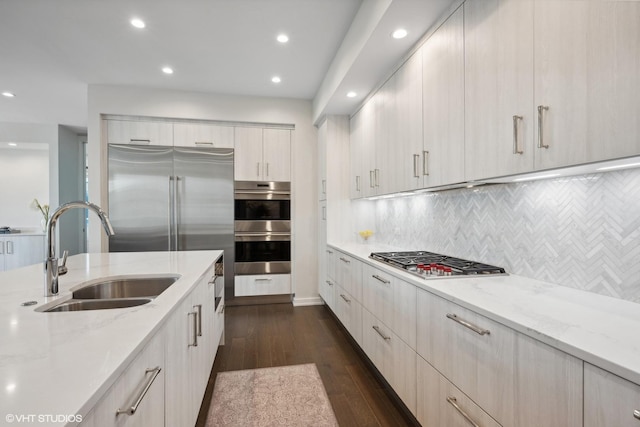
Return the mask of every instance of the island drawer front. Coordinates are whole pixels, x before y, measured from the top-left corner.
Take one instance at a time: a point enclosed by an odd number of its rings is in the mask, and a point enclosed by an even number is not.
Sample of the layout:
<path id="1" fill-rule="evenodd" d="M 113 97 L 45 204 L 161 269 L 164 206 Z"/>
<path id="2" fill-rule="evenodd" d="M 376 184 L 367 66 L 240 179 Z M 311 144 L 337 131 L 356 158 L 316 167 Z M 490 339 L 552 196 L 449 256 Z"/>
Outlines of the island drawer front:
<path id="1" fill-rule="evenodd" d="M 584 367 L 584 427 L 640 427 L 640 386 L 585 362 Z"/>
<path id="2" fill-rule="evenodd" d="M 418 405 L 417 418 L 423 427 L 467 427 L 472 426 L 474 422 L 480 427 L 501 427 L 499 423 L 491 417 L 421 357 L 417 356 L 417 397 Z"/>
<path id="3" fill-rule="evenodd" d="M 120 427 L 149 426 L 159 426 L 164 425 L 165 417 L 164 409 L 165 367 L 164 358 L 165 348 L 164 333 L 158 332 L 129 365 L 107 392 L 82 421 L 81 426 L 86 427 L 101 427 L 116 426 Z M 138 402 L 135 412 L 131 415 L 124 413 Z"/>
<path id="4" fill-rule="evenodd" d="M 291 294 L 291 274 L 267 274 L 265 275 L 239 275 L 235 276 L 235 283 L 234 288 L 236 297 L 247 296 L 274 295 Z"/>

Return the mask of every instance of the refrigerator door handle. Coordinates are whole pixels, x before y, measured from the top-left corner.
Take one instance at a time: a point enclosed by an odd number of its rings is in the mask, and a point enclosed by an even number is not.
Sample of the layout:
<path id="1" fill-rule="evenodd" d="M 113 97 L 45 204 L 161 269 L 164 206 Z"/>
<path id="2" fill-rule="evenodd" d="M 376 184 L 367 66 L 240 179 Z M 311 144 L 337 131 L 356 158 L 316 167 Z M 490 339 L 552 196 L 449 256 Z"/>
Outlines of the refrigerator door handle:
<path id="1" fill-rule="evenodd" d="M 168 207 L 169 211 L 168 218 L 169 219 L 168 224 L 169 233 L 168 246 L 168 250 L 171 251 L 172 249 L 174 230 L 174 201 L 175 197 L 174 194 L 174 177 L 169 175 L 169 194 Z"/>
<path id="2" fill-rule="evenodd" d="M 174 201 L 173 205 L 174 209 L 174 231 L 173 235 L 174 241 L 174 249 L 172 250 L 179 251 L 179 236 L 180 232 L 179 228 L 180 220 L 180 185 L 179 187 L 180 181 L 184 180 L 184 177 L 179 176 L 175 176 L 175 182 Z"/>

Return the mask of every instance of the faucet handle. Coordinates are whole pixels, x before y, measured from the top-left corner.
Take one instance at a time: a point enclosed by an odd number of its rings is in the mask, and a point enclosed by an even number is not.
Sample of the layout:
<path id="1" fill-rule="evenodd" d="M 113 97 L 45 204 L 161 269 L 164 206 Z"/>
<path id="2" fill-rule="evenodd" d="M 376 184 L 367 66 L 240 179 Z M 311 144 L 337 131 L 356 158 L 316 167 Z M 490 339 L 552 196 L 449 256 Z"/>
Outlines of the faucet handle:
<path id="1" fill-rule="evenodd" d="M 66 274 L 68 270 L 66 266 L 67 256 L 68 258 L 68 250 L 64 250 L 62 258 L 62 264 L 58 266 L 58 275 L 62 275 Z"/>

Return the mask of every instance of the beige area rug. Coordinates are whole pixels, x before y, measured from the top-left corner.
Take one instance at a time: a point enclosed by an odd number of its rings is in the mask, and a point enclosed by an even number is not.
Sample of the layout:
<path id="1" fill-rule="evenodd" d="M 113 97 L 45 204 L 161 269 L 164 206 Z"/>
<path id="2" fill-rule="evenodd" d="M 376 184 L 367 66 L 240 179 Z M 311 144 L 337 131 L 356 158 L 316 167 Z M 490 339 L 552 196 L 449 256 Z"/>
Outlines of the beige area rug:
<path id="1" fill-rule="evenodd" d="M 214 388 L 213 396 L 207 419 L 206 427 L 225 426 L 338 426 L 334 413 L 315 364 L 299 365 L 225 372 L 218 373 Z"/>

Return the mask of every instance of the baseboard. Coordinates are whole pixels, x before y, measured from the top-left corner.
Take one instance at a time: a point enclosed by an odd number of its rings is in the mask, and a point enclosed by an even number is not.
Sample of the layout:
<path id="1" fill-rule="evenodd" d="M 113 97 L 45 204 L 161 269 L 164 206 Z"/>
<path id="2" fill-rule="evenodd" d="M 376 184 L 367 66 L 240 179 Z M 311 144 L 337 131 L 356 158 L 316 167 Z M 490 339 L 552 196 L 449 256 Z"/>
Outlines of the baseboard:
<path id="1" fill-rule="evenodd" d="M 316 297 L 306 298 L 302 298 L 294 297 L 293 300 L 293 306 L 296 307 L 300 306 L 304 306 L 323 305 L 324 303 L 320 296 Z"/>

